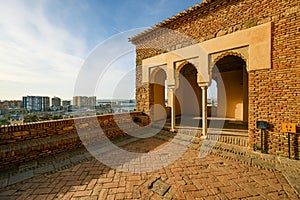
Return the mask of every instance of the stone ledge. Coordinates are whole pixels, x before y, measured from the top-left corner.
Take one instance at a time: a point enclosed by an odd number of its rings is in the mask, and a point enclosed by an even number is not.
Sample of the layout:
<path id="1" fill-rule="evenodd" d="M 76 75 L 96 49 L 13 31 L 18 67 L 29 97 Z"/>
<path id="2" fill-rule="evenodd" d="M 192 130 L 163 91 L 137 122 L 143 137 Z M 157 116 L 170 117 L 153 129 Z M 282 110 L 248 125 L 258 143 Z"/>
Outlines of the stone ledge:
<path id="1" fill-rule="evenodd" d="M 248 134 L 247 136 L 239 135 L 228 135 L 220 133 L 218 134 L 209 134 L 207 135 L 207 139 L 212 140 L 217 140 L 215 141 L 231 144 L 246 147 L 248 146 Z"/>
<path id="2" fill-rule="evenodd" d="M 52 155 L 32 161 L 27 162 L 23 163 L 18 166 L 14 166 L 8 169 L 0 170 L 0 189 L 12 185 L 20 183 L 23 181 L 36 176 L 44 174 L 50 174 L 69 167 L 73 166 L 82 162 L 93 158 L 93 156 L 89 153 L 85 147 L 81 147 L 73 150 Z M 141 138 L 136 138 L 129 136 L 118 137 L 110 141 L 118 146 L 123 146 L 136 141 Z M 97 149 L 97 152 L 104 153 L 108 152 L 111 148 L 106 148 L 111 144 L 101 141 L 96 142 L 97 145 L 101 144 L 101 150 Z M 94 149 L 92 143 L 89 147 L 90 150 Z M 95 147 L 98 148 L 99 146 Z"/>
<path id="3" fill-rule="evenodd" d="M 84 145 L 92 143 L 96 140 L 102 140 L 105 136 L 112 139 L 128 135 L 120 128 L 127 130 L 134 130 L 136 124 L 143 126 L 147 125 L 149 117 L 143 115 L 139 112 L 133 112 L 135 113 L 128 113 L 116 114 L 117 118 L 115 120 L 113 115 L 105 115 L 94 117 L 78 118 L 70 120 L 65 120 L 50 122 L 41 122 L 27 125 L 20 125 L 5 127 L 1 127 L 1 137 L 7 137 L 14 140 L 14 142 L 8 143 L 4 141 L 4 143 L 0 144 L 0 170 L 7 169 L 13 167 L 18 167 L 24 163 L 64 152 L 67 152 L 80 147 L 84 141 Z M 20 134 L 22 129 L 27 135 L 31 135 L 32 138 L 23 138 L 20 136 L 14 136 Z M 141 116 L 142 120 L 136 123 L 130 121 L 133 119 L 139 119 Z M 76 131 L 75 124 L 78 126 Z M 70 131 L 70 126 L 73 130 Z M 29 134 L 30 130 L 33 132 Z M 127 117 L 130 114 L 130 118 Z"/>

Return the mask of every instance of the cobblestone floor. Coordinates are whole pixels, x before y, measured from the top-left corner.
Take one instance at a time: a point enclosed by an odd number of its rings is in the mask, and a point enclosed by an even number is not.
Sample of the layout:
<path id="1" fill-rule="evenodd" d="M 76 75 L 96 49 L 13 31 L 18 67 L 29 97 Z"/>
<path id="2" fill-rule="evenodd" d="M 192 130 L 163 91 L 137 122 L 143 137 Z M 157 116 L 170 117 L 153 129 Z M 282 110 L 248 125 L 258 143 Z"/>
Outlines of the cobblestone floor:
<path id="1" fill-rule="evenodd" d="M 213 155 L 209 155 L 200 159 L 198 156 L 199 151 L 190 147 L 187 152 L 174 163 L 159 170 L 152 172 L 138 174 L 117 171 L 106 166 L 95 159 L 83 162 L 77 165 L 55 173 L 47 175 L 38 176 L 0 191 L 0 199 L 73 199 L 181 199 L 287 199 L 299 199 L 280 173 L 257 168 L 226 159 Z M 163 148 L 166 143 L 156 138 L 141 139 L 131 144 L 128 144 L 123 148 L 131 151 L 142 152 L 154 151 L 158 149 Z M 155 187 L 151 188 L 156 180 L 170 186 L 163 196 L 158 194 L 155 190 Z"/>

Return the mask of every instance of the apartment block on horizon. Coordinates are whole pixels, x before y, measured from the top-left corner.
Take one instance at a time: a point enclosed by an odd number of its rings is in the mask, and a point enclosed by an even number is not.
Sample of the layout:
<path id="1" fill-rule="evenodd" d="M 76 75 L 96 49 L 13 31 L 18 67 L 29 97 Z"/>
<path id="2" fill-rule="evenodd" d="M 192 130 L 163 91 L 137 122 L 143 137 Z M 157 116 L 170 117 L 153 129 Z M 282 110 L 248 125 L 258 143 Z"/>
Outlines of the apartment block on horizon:
<path id="1" fill-rule="evenodd" d="M 58 97 L 53 97 L 51 100 L 52 106 L 55 107 L 60 107 L 61 105 L 61 99 Z"/>
<path id="2" fill-rule="evenodd" d="M 54 110 L 60 110 L 62 108 L 61 103 L 61 99 L 58 97 L 54 97 L 52 98 L 51 99 L 51 109 Z"/>
<path id="3" fill-rule="evenodd" d="M 71 105 L 71 101 L 69 100 L 63 100 L 62 102 L 62 106 L 70 106 Z"/>
<path id="4" fill-rule="evenodd" d="M 50 106 L 50 98 L 46 96 L 24 96 L 23 99 L 23 108 L 24 108 L 29 111 L 45 111 L 49 110 Z"/>
<path id="5" fill-rule="evenodd" d="M 73 99 L 73 105 L 78 107 L 79 108 L 94 108 L 96 105 L 96 96 L 89 96 L 91 97 L 83 96 L 74 96 Z"/>
<path id="6" fill-rule="evenodd" d="M 22 101 L 20 100 L 3 100 L 5 101 L 0 101 L 0 109 L 18 109 L 22 107 Z"/>
<path id="7" fill-rule="evenodd" d="M 63 100 L 62 103 L 62 109 L 66 111 L 69 110 L 69 109 L 71 105 L 71 101 L 69 100 Z"/>

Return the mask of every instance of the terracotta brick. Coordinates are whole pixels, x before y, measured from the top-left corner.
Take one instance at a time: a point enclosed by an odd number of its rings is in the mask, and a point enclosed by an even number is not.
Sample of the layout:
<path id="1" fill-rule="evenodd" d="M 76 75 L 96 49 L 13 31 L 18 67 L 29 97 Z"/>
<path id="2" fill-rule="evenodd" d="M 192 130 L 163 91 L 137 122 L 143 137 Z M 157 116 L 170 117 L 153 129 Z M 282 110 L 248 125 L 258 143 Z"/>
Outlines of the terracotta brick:
<path id="1" fill-rule="evenodd" d="M 248 132 L 249 136 L 248 147 L 253 149 L 254 144 L 260 144 L 260 134 L 255 125 L 257 120 L 266 120 L 272 127 L 268 132 L 268 139 L 266 146 L 269 153 L 287 157 L 287 139 L 285 135 L 281 130 L 281 123 L 295 123 L 300 127 L 300 117 L 299 113 L 300 107 L 299 99 L 300 91 L 300 61 L 299 40 L 300 8 L 297 1 L 289 0 L 285 1 L 283 0 L 261 1 L 252 0 L 246 1 L 237 0 L 235 1 L 223 1 L 210 3 L 198 9 L 198 12 L 189 12 L 182 18 L 171 20 L 172 22 L 160 25 L 160 27 L 177 31 L 190 38 L 196 43 L 205 41 L 238 31 L 244 30 L 268 22 L 272 22 L 271 40 L 272 40 L 271 54 L 271 69 L 265 70 L 248 71 L 249 91 L 249 99 Z M 149 114 L 150 108 L 153 104 L 153 89 L 152 84 L 146 84 L 142 85 L 142 72 L 141 68 L 142 60 L 148 58 L 161 54 L 167 51 L 171 51 L 191 45 L 185 38 L 180 38 L 168 37 L 168 30 L 160 30 L 162 34 L 156 34 L 155 29 L 130 40 L 136 45 L 136 98 L 137 110 Z M 293 142 L 291 152 L 293 158 L 300 158 L 299 151 L 300 137 L 296 138 L 292 137 Z"/>

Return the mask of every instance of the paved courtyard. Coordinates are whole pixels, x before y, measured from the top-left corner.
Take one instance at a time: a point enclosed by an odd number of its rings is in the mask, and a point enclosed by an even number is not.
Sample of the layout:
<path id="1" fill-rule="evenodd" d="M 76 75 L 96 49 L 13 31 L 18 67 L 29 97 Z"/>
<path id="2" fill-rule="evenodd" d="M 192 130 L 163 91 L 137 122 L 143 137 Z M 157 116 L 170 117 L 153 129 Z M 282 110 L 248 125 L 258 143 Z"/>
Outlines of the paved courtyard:
<path id="1" fill-rule="evenodd" d="M 0 199 L 87 199 L 260 199 L 299 199 L 280 172 L 269 171 L 222 158 L 214 155 L 209 155 L 203 158 L 199 158 L 199 150 L 191 147 L 178 160 L 170 165 L 156 171 L 144 173 L 135 173 L 121 172 L 110 168 L 95 159 L 88 160 L 69 168 L 51 174 L 38 176 L 4 189 L 0 190 Z M 122 148 L 134 152 L 145 152 L 154 151 L 164 147 L 167 143 L 157 138 L 150 138 L 148 139 L 142 139 L 126 145 Z"/>

